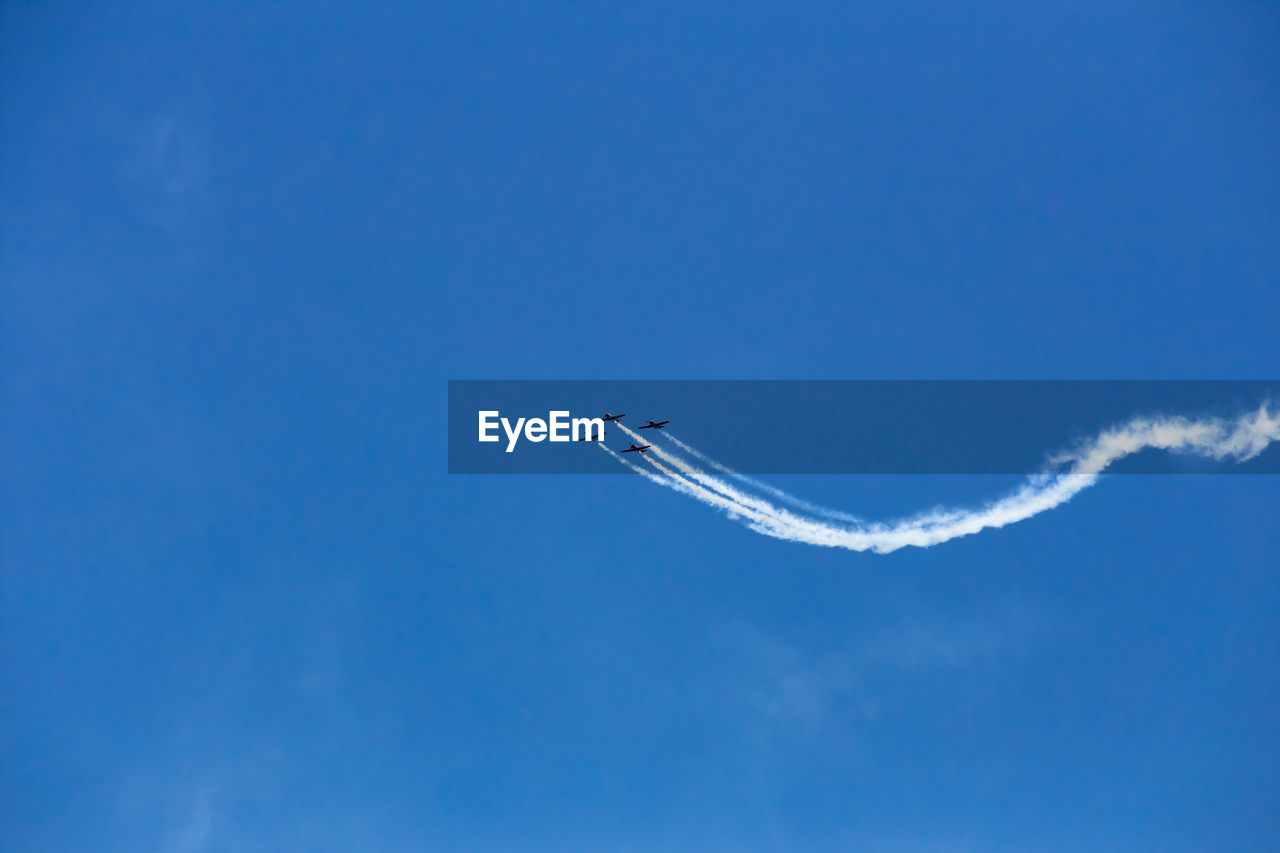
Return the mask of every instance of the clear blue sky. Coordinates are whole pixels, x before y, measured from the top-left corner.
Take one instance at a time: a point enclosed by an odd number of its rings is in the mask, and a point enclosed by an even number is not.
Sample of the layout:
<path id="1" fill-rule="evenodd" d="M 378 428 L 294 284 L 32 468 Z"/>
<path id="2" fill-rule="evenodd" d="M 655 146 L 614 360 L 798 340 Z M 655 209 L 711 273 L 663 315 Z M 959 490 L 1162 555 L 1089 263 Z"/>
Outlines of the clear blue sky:
<path id="1" fill-rule="evenodd" d="M 0 264 L 4 449 L 0 666 L 0 846 L 7 851 L 475 850 L 1266 851 L 1280 849 L 1279 480 L 1273 477 L 1119 477 L 1021 526 L 883 558 L 766 540 L 638 477 L 449 477 L 444 470 L 447 378 L 1276 378 L 1280 373 L 1280 10 L 1265 2 L 669 3 L 585 1 L 499 4 L 5 4 L 0 11 Z M 999 492 L 1004 479 L 818 478 L 785 485 L 871 518 Z"/>

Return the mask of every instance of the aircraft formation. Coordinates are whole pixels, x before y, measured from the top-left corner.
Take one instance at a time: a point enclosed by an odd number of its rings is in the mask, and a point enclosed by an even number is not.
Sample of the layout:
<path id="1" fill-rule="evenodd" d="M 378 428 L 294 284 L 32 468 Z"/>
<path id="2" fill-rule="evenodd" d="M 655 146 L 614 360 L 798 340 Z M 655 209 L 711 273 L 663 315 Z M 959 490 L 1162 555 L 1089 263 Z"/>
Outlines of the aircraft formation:
<path id="1" fill-rule="evenodd" d="M 661 429 L 669 423 L 669 420 L 657 421 L 649 419 L 647 423 L 637 428 L 640 429 Z M 643 454 L 650 449 L 652 445 L 637 445 L 632 443 L 629 448 L 622 450 L 621 453 L 636 452 Z M 605 422 L 619 421 L 626 416 L 626 413 L 616 414 L 605 412 L 603 418 Z"/>

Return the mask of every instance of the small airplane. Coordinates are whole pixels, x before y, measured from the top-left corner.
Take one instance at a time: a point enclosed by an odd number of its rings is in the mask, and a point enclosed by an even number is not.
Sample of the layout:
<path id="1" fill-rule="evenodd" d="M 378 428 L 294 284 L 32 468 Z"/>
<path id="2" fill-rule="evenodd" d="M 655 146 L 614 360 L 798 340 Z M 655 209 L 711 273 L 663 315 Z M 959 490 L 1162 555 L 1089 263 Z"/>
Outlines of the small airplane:
<path id="1" fill-rule="evenodd" d="M 650 449 L 651 445 L 647 445 L 639 446 L 632 444 L 629 449 L 620 451 L 624 453 L 629 452 L 638 452 L 643 453 Z"/>
<path id="2" fill-rule="evenodd" d="M 621 419 L 625 417 L 625 413 L 614 415 L 607 412 L 604 415 L 603 419 L 605 422 L 616 421 Z"/>
<path id="3" fill-rule="evenodd" d="M 660 422 L 656 422 L 651 419 L 649 419 L 648 423 L 639 427 L 639 429 L 652 428 L 660 429 L 670 422 L 666 420 Z"/>

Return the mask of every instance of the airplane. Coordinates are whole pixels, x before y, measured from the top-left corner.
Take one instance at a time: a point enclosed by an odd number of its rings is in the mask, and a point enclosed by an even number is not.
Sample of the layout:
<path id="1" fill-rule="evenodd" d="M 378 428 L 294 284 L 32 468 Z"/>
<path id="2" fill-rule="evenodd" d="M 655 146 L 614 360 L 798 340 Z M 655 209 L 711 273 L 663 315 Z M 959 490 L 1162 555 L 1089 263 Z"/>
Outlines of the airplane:
<path id="1" fill-rule="evenodd" d="M 634 444 L 632 444 L 629 449 L 620 451 L 624 453 L 629 452 L 638 452 L 643 453 L 650 449 L 651 445 L 638 446 Z"/>
<path id="2" fill-rule="evenodd" d="M 625 413 L 616 415 L 613 415 L 607 412 L 604 415 L 603 419 L 605 422 L 616 421 L 621 419 L 625 417 Z"/>
<path id="3" fill-rule="evenodd" d="M 649 419 L 648 423 L 639 427 L 639 429 L 652 428 L 660 429 L 670 422 L 666 420 L 660 422 L 656 422 L 651 419 Z"/>

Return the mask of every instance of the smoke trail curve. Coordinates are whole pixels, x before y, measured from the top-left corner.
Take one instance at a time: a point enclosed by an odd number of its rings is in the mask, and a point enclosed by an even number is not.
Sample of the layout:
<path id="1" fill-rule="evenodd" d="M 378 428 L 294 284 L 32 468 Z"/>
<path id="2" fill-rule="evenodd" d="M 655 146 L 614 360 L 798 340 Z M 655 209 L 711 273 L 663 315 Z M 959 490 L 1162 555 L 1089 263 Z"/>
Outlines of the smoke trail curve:
<path id="1" fill-rule="evenodd" d="M 976 508 L 939 510 L 891 522 L 836 524 L 785 510 L 758 496 L 746 494 L 654 445 L 655 454 L 686 476 L 681 476 L 652 459 L 647 460 L 667 477 L 658 481 L 724 511 L 756 531 L 782 539 L 826 547 L 836 547 L 862 552 L 888 553 L 904 547 L 928 547 L 985 530 L 1001 528 L 1057 507 L 1096 483 L 1102 472 L 1116 461 L 1147 449 L 1187 453 L 1218 460 L 1244 461 L 1253 458 L 1280 438 L 1280 413 L 1272 416 L 1264 403 L 1257 411 L 1229 421 L 1216 418 L 1194 420 L 1182 417 L 1140 418 L 1102 432 L 1094 439 L 1050 458 L 1050 467 L 1065 470 L 1035 475 L 1011 494 Z M 675 439 L 676 444 L 692 456 L 697 452 Z M 619 424 L 629 436 L 640 442 L 638 434 Z M 732 474 L 731 470 L 719 465 L 721 471 Z M 798 506 L 799 498 L 787 501 Z"/>

